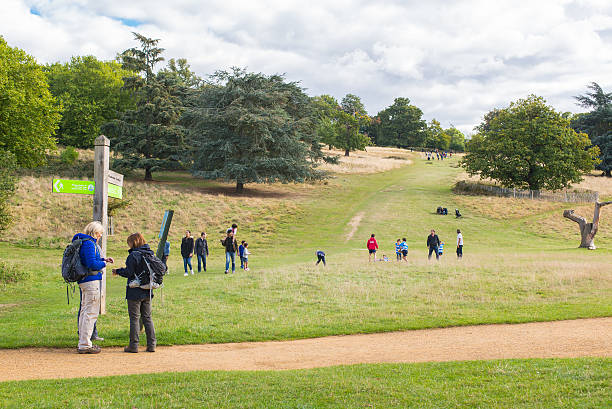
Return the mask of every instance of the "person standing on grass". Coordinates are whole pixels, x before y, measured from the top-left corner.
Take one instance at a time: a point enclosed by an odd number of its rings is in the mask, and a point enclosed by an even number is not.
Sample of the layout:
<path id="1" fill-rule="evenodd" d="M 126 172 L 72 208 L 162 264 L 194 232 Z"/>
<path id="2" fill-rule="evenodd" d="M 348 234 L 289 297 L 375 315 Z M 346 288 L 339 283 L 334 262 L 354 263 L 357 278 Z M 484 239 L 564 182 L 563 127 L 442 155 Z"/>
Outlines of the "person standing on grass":
<path id="1" fill-rule="evenodd" d="M 145 271 L 149 275 L 148 267 L 144 259 L 145 255 L 151 257 L 155 255 L 145 240 L 141 233 L 133 233 L 127 239 L 127 243 L 129 247 L 129 254 L 126 260 L 126 267 L 112 270 L 114 276 L 118 275 L 127 278 L 126 293 L 126 298 L 128 306 L 128 313 L 130 320 L 130 338 L 129 345 L 124 348 L 124 352 L 131 353 L 138 353 L 139 343 L 139 331 L 142 324 L 146 333 L 147 345 L 146 352 L 155 352 L 156 344 L 156 340 L 155 331 L 151 315 L 152 310 L 151 305 L 152 296 L 151 290 L 145 290 L 139 287 L 130 288 L 129 283 Z"/>
<path id="2" fill-rule="evenodd" d="M 167 268 L 167 261 L 170 254 L 170 243 L 167 239 L 164 246 L 164 251 L 161 260 Z M 166 274 L 169 274 L 169 270 L 167 270 Z"/>
<path id="3" fill-rule="evenodd" d="M 235 223 L 233 223 L 231 227 L 233 233 L 233 237 L 236 238 L 237 236 L 237 231 L 238 225 Z"/>
<path id="4" fill-rule="evenodd" d="M 238 251 L 241 265 L 240 268 L 243 269 L 245 268 L 244 263 L 244 255 L 245 245 L 244 247 L 245 242 L 246 241 L 242 240 L 240 246 L 239 244 Z"/>
<path id="5" fill-rule="evenodd" d="M 323 251 L 319 250 L 316 253 L 318 259 L 316 263 L 317 266 L 320 262 L 323 262 L 323 265 L 326 266 L 325 254 Z"/>
<path id="6" fill-rule="evenodd" d="M 225 274 L 228 274 L 229 270 L 230 261 L 231 259 L 232 275 L 235 271 L 235 257 L 238 246 L 236 240 L 234 236 L 233 229 L 231 228 L 227 230 L 227 235 L 225 239 L 221 239 L 221 244 L 225 247 L 226 261 L 225 270 Z"/>
<path id="7" fill-rule="evenodd" d="M 243 242 L 243 267 L 245 271 L 249 271 L 248 262 L 249 255 L 251 254 L 249 250 L 248 249 L 248 244 L 247 242 Z"/>
<path id="8" fill-rule="evenodd" d="M 395 244 L 396 256 L 396 261 L 400 261 L 402 260 L 401 245 L 401 240 L 398 238 Z"/>
<path id="9" fill-rule="evenodd" d="M 457 229 L 457 248 L 456 252 L 458 259 L 461 259 L 463 254 L 462 250 L 463 248 L 463 237 L 461 232 L 460 229 Z"/>
<path id="10" fill-rule="evenodd" d="M 101 250 L 97 243 L 104 233 L 104 228 L 102 224 L 96 221 L 88 224 L 85 228 L 83 233 L 79 233 L 74 236 L 72 241 L 83 239 L 79 253 L 81 264 L 89 270 L 91 273 L 78 282 L 80 293 L 80 303 L 78 315 L 78 331 L 79 339 L 77 352 L 81 354 L 96 354 L 101 351 L 100 347 L 92 344 L 92 340 L 104 340 L 97 335 L 96 323 L 100 308 L 102 269 L 106 268 L 106 263 L 113 263 L 113 258 L 104 258 L 101 254 Z"/>
<path id="11" fill-rule="evenodd" d="M 187 229 L 185 236 L 182 240 L 181 247 L 181 254 L 183 258 L 184 264 L 184 276 L 188 276 L 188 272 L 187 268 L 189 265 L 189 270 L 193 276 L 194 272 L 192 266 L 192 258 L 194 251 L 194 240 L 191 236 L 191 232 Z"/>
<path id="12" fill-rule="evenodd" d="M 377 242 L 375 238 L 375 234 L 371 234 L 370 238 L 367 242 L 367 247 L 369 254 L 369 262 L 373 261 L 372 260 L 372 254 L 374 257 L 374 261 L 376 261 L 376 252 L 378 248 L 378 246 Z"/>
<path id="13" fill-rule="evenodd" d="M 403 261 L 406 261 L 407 263 L 408 248 L 407 241 L 406 243 L 406 238 L 403 238 L 401 243 L 400 245 L 402 257 Z"/>
<path id="14" fill-rule="evenodd" d="M 198 263 L 198 272 L 202 272 L 202 263 L 203 265 L 203 269 L 206 273 L 206 260 L 209 253 L 208 248 L 206 236 L 207 236 L 205 232 L 202 232 L 200 237 L 195 241 L 195 253 L 197 257 Z"/>
<path id="15" fill-rule="evenodd" d="M 428 235 L 427 240 L 427 246 L 429 249 L 428 259 L 431 259 L 432 253 L 435 253 L 436 259 L 439 260 L 438 247 L 440 245 L 440 241 L 438 237 L 435 233 L 435 230 L 432 229 L 430 235 Z"/>

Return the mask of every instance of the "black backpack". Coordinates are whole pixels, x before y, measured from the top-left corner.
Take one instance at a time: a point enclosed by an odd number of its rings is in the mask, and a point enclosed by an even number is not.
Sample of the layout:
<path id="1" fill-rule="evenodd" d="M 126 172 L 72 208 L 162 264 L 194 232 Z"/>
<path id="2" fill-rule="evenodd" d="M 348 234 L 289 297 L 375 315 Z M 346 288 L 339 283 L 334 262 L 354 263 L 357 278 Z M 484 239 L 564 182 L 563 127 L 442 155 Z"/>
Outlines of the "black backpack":
<path id="1" fill-rule="evenodd" d="M 155 285 L 154 287 L 162 286 L 163 282 L 163 277 L 167 271 L 167 266 L 157 257 L 153 254 L 145 253 L 141 253 L 144 264 L 146 267 L 138 276 L 140 283 L 141 287 L 151 283 L 152 280 Z"/>
<path id="2" fill-rule="evenodd" d="M 80 258 L 80 251 L 83 241 L 91 241 L 93 240 L 85 238 L 87 239 L 77 239 L 70 243 L 64 250 L 61 268 L 63 280 L 67 283 L 73 283 L 79 281 L 89 275 L 97 274 L 98 272 L 92 272 L 83 265 Z"/>

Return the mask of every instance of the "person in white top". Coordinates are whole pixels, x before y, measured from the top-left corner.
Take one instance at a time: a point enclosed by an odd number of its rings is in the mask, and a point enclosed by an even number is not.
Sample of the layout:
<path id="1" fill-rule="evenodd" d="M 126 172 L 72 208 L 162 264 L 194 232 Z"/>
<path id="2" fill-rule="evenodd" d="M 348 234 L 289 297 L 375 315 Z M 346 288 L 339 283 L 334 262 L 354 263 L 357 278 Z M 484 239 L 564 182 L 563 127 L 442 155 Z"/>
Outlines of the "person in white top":
<path id="1" fill-rule="evenodd" d="M 462 254 L 463 244 L 463 237 L 461 232 L 460 229 L 457 229 L 457 251 L 456 249 L 457 256 L 460 260 L 462 258 L 463 252 Z"/>

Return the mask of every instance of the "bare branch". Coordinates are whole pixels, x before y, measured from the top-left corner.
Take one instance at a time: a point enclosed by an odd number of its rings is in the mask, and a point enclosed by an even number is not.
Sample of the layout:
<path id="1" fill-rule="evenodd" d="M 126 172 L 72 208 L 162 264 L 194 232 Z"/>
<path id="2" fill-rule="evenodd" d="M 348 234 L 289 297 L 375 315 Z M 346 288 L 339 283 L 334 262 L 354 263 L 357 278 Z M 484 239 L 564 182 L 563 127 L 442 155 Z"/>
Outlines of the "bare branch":
<path id="1" fill-rule="evenodd" d="M 569 219 L 580 224 L 586 223 L 586 219 L 584 217 L 580 216 L 574 214 L 574 210 L 566 210 L 562 213 L 564 217 Z"/>

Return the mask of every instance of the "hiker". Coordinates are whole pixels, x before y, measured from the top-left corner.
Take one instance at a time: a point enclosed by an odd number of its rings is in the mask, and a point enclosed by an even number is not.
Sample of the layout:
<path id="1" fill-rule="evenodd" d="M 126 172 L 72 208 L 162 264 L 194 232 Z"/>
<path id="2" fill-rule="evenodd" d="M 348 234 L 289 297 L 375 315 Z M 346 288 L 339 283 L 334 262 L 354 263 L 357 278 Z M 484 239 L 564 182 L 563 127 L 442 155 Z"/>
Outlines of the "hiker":
<path id="1" fill-rule="evenodd" d="M 323 251 L 319 250 L 316 252 L 317 260 L 316 265 L 317 265 L 321 262 L 323 262 L 323 265 L 326 266 L 325 254 Z"/>
<path id="2" fill-rule="evenodd" d="M 112 263 L 115 261 L 111 258 L 104 258 L 101 254 L 101 250 L 97 243 L 104 233 L 104 226 L 99 222 L 95 221 L 88 224 L 85 228 L 83 233 L 77 233 L 72 240 L 83 239 L 79 254 L 81 264 L 89 270 L 90 274 L 77 282 L 79 286 L 80 294 L 80 303 L 78 315 L 78 328 L 79 340 L 77 350 L 79 354 L 96 354 L 101 351 L 100 347 L 92 344 L 92 341 L 102 341 L 103 339 L 98 336 L 96 323 L 100 308 L 102 269 L 106 268 L 106 263 Z"/>
<path id="3" fill-rule="evenodd" d="M 403 261 L 406 261 L 407 263 L 408 246 L 406 240 L 406 238 L 403 238 L 401 243 L 400 246 L 402 257 Z"/>
<path id="4" fill-rule="evenodd" d="M 395 244 L 396 256 L 396 261 L 400 261 L 402 260 L 401 247 L 401 239 L 398 238 Z"/>
<path id="5" fill-rule="evenodd" d="M 167 261 L 170 254 L 170 243 L 167 239 L 164 246 L 164 251 L 161 260 L 167 268 Z M 165 274 L 169 274 L 169 270 L 168 272 Z"/>
<path id="6" fill-rule="evenodd" d="M 378 248 L 378 246 L 377 242 L 375 238 L 375 234 L 371 234 L 370 238 L 367 242 L 367 247 L 369 254 L 369 262 L 371 262 L 372 255 L 374 255 L 374 261 L 376 261 L 376 252 Z"/>
<path id="7" fill-rule="evenodd" d="M 243 244 L 243 260 L 244 264 L 243 267 L 245 271 L 249 271 L 248 262 L 249 255 L 251 254 L 249 250 L 248 249 L 248 244 L 249 243 L 245 242 Z"/>
<path id="8" fill-rule="evenodd" d="M 124 352 L 133 353 L 138 353 L 140 323 L 141 319 L 145 330 L 147 341 L 146 352 L 155 352 L 156 342 L 155 331 L 151 315 L 151 299 L 153 296 L 150 290 L 143 289 L 139 286 L 131 288 L 129 283 L 143 272 L 149 273 L 144 257 L 154 255 L 141 233 L 133 233 L 127 239 L 127 243 L 129 247 L 128 256 L 125 263 L 127 267 L 111 270 L 114 276 L 118 275 L 127 278 L 126 293 L 126 297 L 130 322 L 130 338 L 129 345 L 124 348 Z"/>
<path id="9" fill-rule="evenodd" d="M 184 276 L 188 276 L 187 267 L 189 265 L 189 270 L 193 276 L 194 274 L 191 261 L 192 261 L 192 257 L 194 252 L 194 240 L 191 236 L 191 232 L 187 229 L 185 236 L 182 240 L 181 247 L 181 254 L 183 258 L 184 264 L 184 272 L 185 270 Z"/>
<path id="10" fill-rule="evenodd" d="M 242 239 L 241 243 L 238 248 L 238 251 L 241 265 L 240 268 L 242 269 L 246 268 L 244 266 L 244 253 L 245 245 L 244 247 L 245 241 L 243 240 Z"/>
<path id="11" fill-rule="evenodd" d="M 438 247 L 440 243 L 439 237 L 435 234 L 435 230 L 432 229 L 430 235 L 428 235 L 427 240 L 427 246 L 429 249 L 428 259 L 431 259 L 432 253 L 435 253 L 436 259 L 439 260 Z"/>
<path id="12" fill-rule="evenodd" d="M 462 250 L 463 248 L 463 237 L 461 232 L 460 229 L 457 229 L 457 248 L 456 252 L 458 259 L 461 259 L 463 254 Z"/>
<path id="13" fill-rule="evenodd" d="M 202 263 L 204 272 L 206 272 L 206 260 L 209 253 L 208 249 L 207 238 L 206 240 L 207 234 L 204 232 L 202 232 L 200 237 L 195 240 L 195 253 L 197 257 L 198 263 L 198 272 L 202 272 Z"/>
<path id="14" fill-rule="evenodd" d="M 231 259 L 232 275 L 235 271 L 235 256 L 237 249 L 237 243 L 235 238 L 234 233 L 232 228 L 227 230 L 227 235 L 225 239 L 221 239 L 221 244 L 225 247 L 226 261 L 225 270 L 225 274 L 228 274 L 230 261 Z"/>

